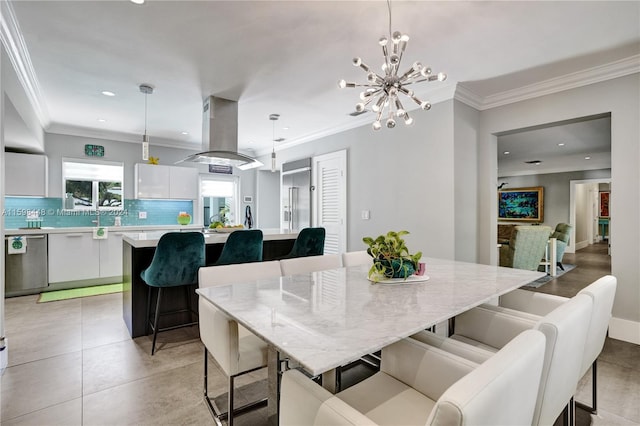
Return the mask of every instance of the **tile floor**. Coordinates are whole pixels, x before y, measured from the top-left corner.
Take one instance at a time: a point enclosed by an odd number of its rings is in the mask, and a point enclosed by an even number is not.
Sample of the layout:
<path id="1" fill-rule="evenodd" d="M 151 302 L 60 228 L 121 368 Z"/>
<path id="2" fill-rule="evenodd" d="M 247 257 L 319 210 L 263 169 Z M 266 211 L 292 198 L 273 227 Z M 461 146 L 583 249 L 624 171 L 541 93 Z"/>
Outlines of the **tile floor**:
<path id="1" fill-rule="evenodd" d="M 9 348 L 9 365 L 1 377 L 0 425 L 8 425 L 209 425 L 214 424 L 202 397 L 202 347 L 195 328 L 176 330 L 159 334 L 159 349 L 154 356 L 150 355 L 151 340 L 147 336 L 131 340 L 121 317 L 121 294 L 112 294 L 57 302 L 36 304 L 37 295 L 6 299 L 5 325 Z M 591 416 L 579 410 L 577 425 L 640 425 L 640 346 L 609 339 L 599 360 L 599 416 Z M 578 268 L 535 291 L 562 285 L 562 277 L 575 292 L 592 281 L 588 276 L 570 277 L 573 272 L 588 269 L 580 264 L 579 255 L 568 263 L 578 263 Z M 210 362 L 210 394 L 223 393 L 227 382 L 220 370 Z M 266 425 L 266 409 L 260 409 L 236 418 L 239 425 Z M 590 402 L 590 373 L 580 382 L 577 400 Z M 266 377 L 263 370 L 237 381 L 242 385 Z M 252 396 L 239 392 L 239 403 Z"/>

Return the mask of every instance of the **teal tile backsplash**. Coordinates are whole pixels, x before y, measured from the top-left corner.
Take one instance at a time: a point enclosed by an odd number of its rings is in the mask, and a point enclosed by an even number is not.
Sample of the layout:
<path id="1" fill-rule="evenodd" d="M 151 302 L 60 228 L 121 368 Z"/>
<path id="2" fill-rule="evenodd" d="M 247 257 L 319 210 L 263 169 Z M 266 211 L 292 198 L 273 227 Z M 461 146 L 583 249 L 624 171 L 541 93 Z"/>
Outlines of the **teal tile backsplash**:
<path id="1" fill-rule="evenodd" d="M 42 220 L 41 227 L 74 227 L 95 226 L 96 211 L 86 211 L 62 210 L 63 202 L 61 198 L 5 197 L 5 207 L 3 212 L 6 229 L 15 229 L 27 226 L 27 210 L 38 210 Z M 113 226 L 116 217 L 121 217 L 122 226 L 161 225 L 176 225 L 178 212 L 185 211 L 193 216 L 193 202 L 188 200 L 129 200 L 125 199 L 123 211 L 102 211 L 100 217 L 100 224 L 104 226 Z M 139 219 L 137 214 L 142 211 L 147 212 L 147 219 Z"/>

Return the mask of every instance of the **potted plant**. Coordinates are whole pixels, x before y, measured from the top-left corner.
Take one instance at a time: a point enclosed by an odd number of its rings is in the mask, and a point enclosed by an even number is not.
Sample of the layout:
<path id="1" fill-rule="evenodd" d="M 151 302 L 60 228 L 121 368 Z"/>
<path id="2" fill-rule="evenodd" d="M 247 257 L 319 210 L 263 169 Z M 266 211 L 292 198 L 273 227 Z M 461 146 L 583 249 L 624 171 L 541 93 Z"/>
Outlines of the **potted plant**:
<path id="1" fill-rule="evenodd" d="M 390 231 L 385 235 L 381 235 L 374 239 L 370 237 L 364 237 L 363 242 L 368 245 L 367 252 L 373 259 L 373 264 L 368 273 L 368 277 L 375 282 L 385 279 L 396 278 L 406 278 L 414 274 L 418 268 L 418 264 L 422 256 L 421 251 L 411 255 L 402 236 L 409 234 L 409 231 Z"/>

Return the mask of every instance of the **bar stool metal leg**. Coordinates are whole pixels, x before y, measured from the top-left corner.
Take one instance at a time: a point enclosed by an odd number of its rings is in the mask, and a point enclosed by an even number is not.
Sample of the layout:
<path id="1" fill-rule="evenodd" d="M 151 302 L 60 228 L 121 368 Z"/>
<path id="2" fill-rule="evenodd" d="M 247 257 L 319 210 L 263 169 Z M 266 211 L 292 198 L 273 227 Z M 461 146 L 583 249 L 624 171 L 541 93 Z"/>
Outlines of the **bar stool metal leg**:
<path id="1" fill-rule="evenodd" d="M 154 355 L 157 336 L 158 328 L 158 323 L 160 312 L 161 296 L 162 292 L 162 288 L 158 286 L 158 293 L 156 306 L 154 323 L 153 328 L 153 333 L 154 331 L 153 338 L 151 355 Z"/>

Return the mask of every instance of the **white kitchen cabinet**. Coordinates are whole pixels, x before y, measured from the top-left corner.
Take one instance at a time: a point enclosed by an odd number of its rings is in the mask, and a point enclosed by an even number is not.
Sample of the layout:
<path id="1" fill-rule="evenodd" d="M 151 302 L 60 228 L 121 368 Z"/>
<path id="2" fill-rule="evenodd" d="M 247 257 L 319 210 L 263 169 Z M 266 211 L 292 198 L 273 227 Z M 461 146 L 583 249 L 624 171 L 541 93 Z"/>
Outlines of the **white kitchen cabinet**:
<path id="1" fill-rule="evenodd" d="M 135 165 L 135 198 L 142 199 L 150 198 L 153 199 L 170 199 L 169 186 L 170 179 L 169 174 L 169 166 L 145 164 L 140 163 Z"/>
<path id="2" fill-rule="evenodd" d="M 46 156 L 42 155 L 15 153 L 7 152 L 5 155 L 5 195 L 10 196 L 33 196 L 46 197 L 48 188 L 47 184 L 48 180 L 48 161 Z"/>
<path id="3" fill-rule="evenodd" d="M 99 278 L 114 277 L 119 277 L 118 283 L 121 281 L 122 273 L 122 232 L 118 232 L 108 231 L 108 239 L 99 240 Z"/>
<path id="4" fill-rule="evenodd" d="M 169 186 L 170 194 L 170 198 L 175 199 L 179 199 L 194 200 L 198 198 L 198 170 L 191 167 L 175 167 L 171 166 L 169 172 L 170 182 Z"/>
<path id="5" fill-rule="evenodd" d="M 153 165 L 140 163 L 135 165 L 135 196 L 139 199 L 197 199 L 198 195 L 198 170 L 190 167 L 181 167 L 161 165 Z"/>
<path id="6" fill-rule="evenodd" d="M 49 234 L 48 243 L 48 261 L 49 283 L 72 281 L 94 279 L 100 277 L 100 240 L 93 239 L 92 232 L 73 232 L 62 234 Z"/>

